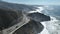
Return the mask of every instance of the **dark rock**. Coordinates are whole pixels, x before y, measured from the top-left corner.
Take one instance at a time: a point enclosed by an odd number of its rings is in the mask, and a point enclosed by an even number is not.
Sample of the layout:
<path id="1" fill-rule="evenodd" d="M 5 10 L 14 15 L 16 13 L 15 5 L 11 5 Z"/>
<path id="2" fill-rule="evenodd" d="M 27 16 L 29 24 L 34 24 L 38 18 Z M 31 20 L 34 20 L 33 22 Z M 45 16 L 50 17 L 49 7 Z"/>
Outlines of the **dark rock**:
<path id="1" fill-rule="evenodd" d="M 16 24 L 22 20 L 23 17 L 22 16 L 24 15 L 22 15 L 22 11 L 19 12 L 14 10 L 0 9 L 0 28 L 7 28 L 14 25 L 14 24 Z M 20 18 L 19 21 L 18 21 L 18 18 Z M 19 17 L 22 17 L 22 18 Z"/>
<path id="2" fill-rule="evenodd" d="M 43 30 L 44 26 L 39 22 L 37 22 L 33 20 L 30 20 L 32 21 L 28 21 L 30 22 L 20 28 L 16 31 L 12 34 L 35 34 L 39 33 Z"/>
<path id="3" fill-rule="evenodd" d="M 38 22 L 47 21 L 51 20 L 50 19 L 50 17 L 41 13 L 37 13 L 39 12 L 35 13 L 31 13 L 26 16 L 31 17 L 29 18 Z"/>

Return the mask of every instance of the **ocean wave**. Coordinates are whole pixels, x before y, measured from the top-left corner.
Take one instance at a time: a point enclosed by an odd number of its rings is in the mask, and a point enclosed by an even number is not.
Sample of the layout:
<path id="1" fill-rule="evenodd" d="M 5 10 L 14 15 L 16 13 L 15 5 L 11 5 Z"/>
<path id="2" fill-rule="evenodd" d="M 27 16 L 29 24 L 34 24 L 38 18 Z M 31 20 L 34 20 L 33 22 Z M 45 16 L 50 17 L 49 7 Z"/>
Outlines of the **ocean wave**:
<path id="1" fill-rule="evenodd" d="M 60 21 L 60 20 L 59 20 L 53 16 L 51 15 L 49 15 L 51 19 L 50 21 L 41 22 L 44 26 L 45 27 L 43 31 L 40 33 L 37 34 L 60 34 L 60 22 L 59 24 Z M 48 11 L 47 13 L 49 13 Z M 42 14 L 42 11 L 41 12 Z M 46 15 L 47 15 L 47 14 L 46 13 Z"/>
<path id="2" fill-rule="evenodd" d="M 39 8 L 35 10 L 37 11 L 31 11 L 27 13 L 33 13 L 37 12 L 42 13 L 40 12 L 44 10 L 44 8 L 42 7 L 36 7 Z"/>
<path id="3" fill-rule="evenodd" d="M 60 34 L 59 30 L 60 32 L 60 25 L 59 21 L 60 23 L 59 19 L 58 21 L 57 18 L 53 17 L 55 16 L 49 15 L 51 19 L 52 20 L 48 21 L 41 22 L 44 27 L 43 31 L 37 34 Z M 46 7 L 37 7 L 40 8 L 35 10 L 37 11 L 31 11 L 28 13 L 36 13 L 34 12 L 44 13 L 41 11 L 46 10 L 47 7 L 48 10 L 55 10 L 53 8 L 49 9 L 51 8 L 48 8 L 48 6 Z M 50 13 L 47 11 L 45 11 L 44 15 L 45 14 L 46 15 Z"/>

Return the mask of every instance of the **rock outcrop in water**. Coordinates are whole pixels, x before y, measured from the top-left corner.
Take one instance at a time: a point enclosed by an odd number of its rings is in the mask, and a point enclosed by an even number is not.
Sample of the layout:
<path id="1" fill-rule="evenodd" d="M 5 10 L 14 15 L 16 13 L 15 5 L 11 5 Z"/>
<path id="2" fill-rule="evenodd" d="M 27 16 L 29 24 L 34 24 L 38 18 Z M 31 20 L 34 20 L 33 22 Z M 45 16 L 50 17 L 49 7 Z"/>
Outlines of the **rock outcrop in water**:
<path id="1" fill-rule="evenodd" d="M 40 13 L 31 13 L 27 15 L 31 20 L 30 20 L 28 24 L 27 22 L 27 24 L 23 26 L 19 29 L 12 34 L 35 34 L 36 34 L 41 32 L 44 28 L 44 26 L 39 22 L 45 21 L 49 21 L 50 19 L 50 17 Z M 19 33 L 19 32 L 20 32 L 21 33 Z"/>
<path id="2" fill-rule="evenodd" d="M 17 34 L 36 34 L 42 31 L 44 27 L 40 22 L 45 21 L 51 20 L 50 19 L 50 17 L 40 13 L 34 13 L 26 14 L 24 14 L 29 12 L 27 11 L 31 11 L 37 9 L 37 8 L 32 6 L 20 4 L 14 4 L 5 2 L 1 2 L 0 0 L 0 29 L 3 30 L 8 28 L 20 22 L 21 22 L 21 21 L 23 18 L 23 16 L 27 16 L 30 20 L 31 21 L 27 24 L 23 26 L 16 31 Z M 25 12 L 25 10 L 26 10 L 26 11 Z M 20 32 L 19 33 L 19 31 L 20 31 Z M 15 33 L 14 32 L 14 34 L 15 34 Z"/>
<path id="3" fill-rule="evenodd" d="M 50 19 L 50 17 L 45 15 L 41 13 L 37 13 L 39 12 L 35 13 L 31 13 L 26 16 L 31 17 L 29 18 L 38 22 L 47 21 L 51 20 Z"/>

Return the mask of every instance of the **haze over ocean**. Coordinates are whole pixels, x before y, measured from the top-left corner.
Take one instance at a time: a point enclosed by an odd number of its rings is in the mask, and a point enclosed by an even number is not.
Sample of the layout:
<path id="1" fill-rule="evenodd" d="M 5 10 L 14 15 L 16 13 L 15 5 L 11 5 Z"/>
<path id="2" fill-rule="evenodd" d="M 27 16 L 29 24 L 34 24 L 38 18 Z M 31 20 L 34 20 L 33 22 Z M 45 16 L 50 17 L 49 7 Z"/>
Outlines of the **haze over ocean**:
<path id="1" fill-rule="evenodd" d="M 14 3 L 24 4 L 33 5 L 60 5 L 60 0 L 1 0 L 4 1 Z"/>

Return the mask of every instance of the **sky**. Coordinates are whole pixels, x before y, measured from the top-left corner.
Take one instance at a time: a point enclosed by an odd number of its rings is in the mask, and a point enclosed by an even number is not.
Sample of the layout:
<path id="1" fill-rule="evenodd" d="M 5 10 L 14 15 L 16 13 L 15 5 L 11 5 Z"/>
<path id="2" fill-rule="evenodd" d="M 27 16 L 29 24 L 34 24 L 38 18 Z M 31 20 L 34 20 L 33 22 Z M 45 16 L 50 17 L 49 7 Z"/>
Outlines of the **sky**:
<path id="1" fill-rule="evenodd" d="M 60 5 L 60 0 L 2 0 L 4 1 L 14 3 L 24 4 L 35 5 Z"/>

